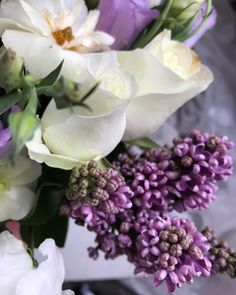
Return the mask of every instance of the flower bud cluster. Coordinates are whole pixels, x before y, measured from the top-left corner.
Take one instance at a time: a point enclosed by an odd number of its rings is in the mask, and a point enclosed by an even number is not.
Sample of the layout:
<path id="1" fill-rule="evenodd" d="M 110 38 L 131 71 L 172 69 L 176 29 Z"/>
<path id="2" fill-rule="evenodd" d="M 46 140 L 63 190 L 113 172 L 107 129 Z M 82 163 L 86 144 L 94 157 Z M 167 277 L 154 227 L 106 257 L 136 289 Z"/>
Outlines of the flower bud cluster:
<path id="1" fill-rule="evenodd" d="M 210 247 L 209 254 L 209 258 L 212 264 L 212 272 L 213 274 L 218 273 L 226 273 L 232 278 L 236 278 L 236 251 L 229 247 L 229 246 L 226 242 L 218 240 L 214 232 L 214 231 L 207 227 L 202 232 L 202 234 L 206 237 L 211 248 Z"/>

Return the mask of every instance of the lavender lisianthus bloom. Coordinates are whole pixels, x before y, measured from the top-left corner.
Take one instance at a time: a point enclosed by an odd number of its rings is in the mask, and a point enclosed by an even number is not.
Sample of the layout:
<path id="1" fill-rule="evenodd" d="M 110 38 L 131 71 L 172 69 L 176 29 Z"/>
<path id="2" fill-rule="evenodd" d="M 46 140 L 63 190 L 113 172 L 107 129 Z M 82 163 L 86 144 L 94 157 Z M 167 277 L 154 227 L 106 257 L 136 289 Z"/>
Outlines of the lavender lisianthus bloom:
<path id="1" fill-rule="evenodd" d="M 214 27 L 216 23 L 217 19 L 217 13 L 215 9 L 212 10 L 211 14 L 206 22 L 200 30 L 193 36 L 185 41 L 185 44 L 189 46 L 189 47 L 193 47 L 203 36 L 206 32 Z M 194 31 L 201 23 L 206 13 L 207 6 L 208 5 L 204 4 L 201 11 L 198 16 L 191 29 L 190 32 Z"/>
<path id="2" fill-rule="evenodd" d="M 4 126 L 2 122 L 0 120 L 0 158 L 4 157 L 6 155 L 10 148 L 11 144 L 11 133 L 9 128 L 4 128 Z"/>
<path id="3" fill-rule="evenodd" d="M 1 119 L 0 122 L 0 158 L 3 158 L 9 152 L 11 145 L 11 131 L 9 127 L 5 127 Z M 11 112 L 17 112 L 20 110 L 18 106 L 14 106 L 11 108 Z M 8 115 L 9 114 L 4 114 L 3 117 L 7 117 Z"/>
<path id="4" fill-rule="evenodd" d="M 115 37 L 115 42 L 112 46 L 112 48 L 117 50 L 126 48 L 130 45 L 144 28 L 153 20 L 158 16 L 158 11 L 150 9 L 150 1 L 146 0 L 100 0 L 98 8 L 100 12 L 100 17 L 99 21 L 97 25 L 97 30 L 104 31 Z"/>

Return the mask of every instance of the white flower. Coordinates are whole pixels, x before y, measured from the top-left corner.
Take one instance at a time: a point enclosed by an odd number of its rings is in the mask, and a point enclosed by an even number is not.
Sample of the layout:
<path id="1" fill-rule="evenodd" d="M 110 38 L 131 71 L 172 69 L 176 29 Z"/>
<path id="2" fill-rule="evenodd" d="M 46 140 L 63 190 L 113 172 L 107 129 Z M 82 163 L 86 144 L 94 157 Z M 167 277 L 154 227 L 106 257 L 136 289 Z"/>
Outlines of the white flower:
<path id="1" fill-rule="evenodd" d="M 54 1 L 38 0 L 4 0 L 1 4 L 0 16 L 1 18 L 1 28 L 2 34 L 7 27 L 14 25 L 46 38 L 50 40 L 52 44 L 54 43 L 59 45 L 68 50 L 79 52 L 91 52 L 107 49 L 114 41 L 113 37 L 103 32 L 97 31 L 95 30 L 99 17 L 99 11 L 95 10 L 89 12 L 83 0 L 73 0 L 69 1 L 65 0 Z"/>
<path id="2" fill-rule="evenodd" d="M 168 117 L 186 102 L 205 90 L 213 80 L 213 76 L 210 70 L 206 66 L 202 65 L 196 53 L 194 52 L 184 44 L 171 40 L 171 35 L 170 31 L 165 30 L 152 41 L 144 50 L 138 49 L 134 51 L 118 52 L 120 67 L 135 77 L 139 88 L 137 96 L 132 99 L 128 107 L 126 116 L 127 120 L 127 125 L 125 133 L 124 140 L 131 140 L 149 135 L 162 125 Z"/>
<path id="3" fill-rule="evenodd" d="M 11 10 L 7 11 L 5 1 L 0 16 L 7 16 L 23 26 L 23 20 L 28 20 L 24 25 L 24 31 L 18 25 L 18 30 L 10 30 L 5 18 L 0 20 L 8 30 L 5 30 L 2 39 L 5 46 L 13 50 L 24 59 L 27 70 L 38 78 L 43 78 L 64 60 L 62 75 L 68 79 L 86 85 L 90 83 L 99 82 L 100 86 L 94 94 L 86 100 L 93 112 L 77 107 L 71 112 L 67 110 L 57 110 L 52 101 L 42 119 L 42 129 L 28 145 L 30 157 L 39 162 L 44 162 L 50 166 L 66 169 L 70 169 L 82 162 L 100 158 L 112 151 L 121 139 L 130 140 L 148 135 L 160 127 L 170 115 L 186 102 L 206 89 L 213 80 L 212 74 L 207 67 L 203 66 L 196 54 L 184 45 L 175 41 L 171 41 L 170 31 L 165 31 L 158 36 L 144 49 L 139 49 L 132 51 L 119 52 L 107 51 L 98 53 L 92 45 L 89 50 L 78 52 L 67 50 L 67 46 L 56 44 L 52 37 L 44 36 L 40 32 L 36 33 L 35 28 L 37 18 L 25 18 L 23 12 L 28 6 L 22 5 L 23 1 L 11 0 Z M 71 7 L 76 3 L 80 3 L 84 8 L 84 2 L 73 0 L 69 6 L 70 1 L 40 2 L 36 0 L 28 0 L 31 6 L 38 7 L 38 13 L 42 16 L 42 7 L 49 9 L 54 2 L 55 19 L 60 18 L 58 13 L 61 9 L 61 2 L 72 13 Z M 14 12 L 16 3 L 20 5 L 17 17 Z"/>
<path id="4" fill-rule="evenodd" d="M 6 160 L 1 160 L 0 163 L 0 222 L 11 219 L 15 220 L 19 220 L 23 218 L 28 215 L 34 204 L 36 200 L 36 196 L 30 186 L 41 174 L 41 165 L 29 159 L 22 156 L 18 156 L 16 160 L 14 167 Z"/>
<path id="5" fill-rule="evenodd" d="M 46 257 L 46 260 L 39 264 L 38 268 L 33 267 L 32 259 L 26 251 L 23 242 L 17 239 L 7 231 L 5 231 L 0 234 L 0 289 L 2 295 L 43 295 L 47 294 L 54 295 L 72 295 L 75 293 L 69 290 L 62 292 L 62 284 L 64 280 L 65 273 L 63 259 L 61 254 L 56 246 L 54 241 L 51 239 L 46 240 L 40 245 L 39 250 Z"/>

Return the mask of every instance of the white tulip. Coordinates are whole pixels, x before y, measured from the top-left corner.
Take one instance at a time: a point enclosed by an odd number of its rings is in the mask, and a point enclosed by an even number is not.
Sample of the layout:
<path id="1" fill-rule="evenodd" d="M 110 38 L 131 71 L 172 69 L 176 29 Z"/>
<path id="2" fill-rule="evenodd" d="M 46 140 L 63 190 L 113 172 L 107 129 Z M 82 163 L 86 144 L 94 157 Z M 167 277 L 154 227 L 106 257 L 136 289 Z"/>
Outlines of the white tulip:
<path id="1" fill-rule="evenodd" d="M 43 295 L 47 294 L 56 295 L 72 295 L 75 293 L 69 290 L 62 292 L 62 286 L 65 275 L 64 265 L 62 256 L 52 239 L 45 240 L 39 247 L 39 251 L 47 258 L 36 268 L 33 267 L 33 263 L 31 258 L 27 252 L 23 243 L 12 235 L 7 231 L 5 231 L 0 234 L 0 289 L 2 295 Z"/>
<path id="2" fill-rule="evenodd" d="M 41 174 L 41 165 L 29 159 L 22 156 L 18 156 L 16 160 L 15 165 L 10 164 L 8 160 L 1 160 L 0 163 L 0 222 L 5 221 L 11 219 L 15 220 L 19 220 L 27 216 L 32 208 L 36 200 L 36 195 L 31 188 L 31 184 L 36 181 Z"/>

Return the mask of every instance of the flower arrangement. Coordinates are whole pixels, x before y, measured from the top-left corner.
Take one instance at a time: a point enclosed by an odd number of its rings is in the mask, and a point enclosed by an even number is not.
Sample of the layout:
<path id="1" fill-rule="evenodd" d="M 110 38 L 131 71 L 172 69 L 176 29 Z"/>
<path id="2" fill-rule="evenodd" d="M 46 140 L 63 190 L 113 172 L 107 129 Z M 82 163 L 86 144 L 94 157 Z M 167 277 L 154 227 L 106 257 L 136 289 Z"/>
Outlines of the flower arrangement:
<path id="1" fill-rule="evenodd" d="M 213 75 L 191 48 L 216 21 L 216 13 L 211 0 L 164 0 L 60 0 L 2 0 L 0 8 L 0 30 L 2 45 L 0 52 L 0 195 L 0 220 L 1 224 L 0 243 L 0 286 L 2 295 L 41 294 L 73 294 L 71 290 L 61 291 L 65 273 L 63 260 L 57 246 L 63 247 L 66 237 L 69 218 L 95 232 L 97 247 L 88 249 L 89 257 L 96 259 L 101 251 L 108 260 L 124 254 L 134 266 L 134 272 L 153 276 L 153 286 L 157 287 L 165 281 L 170 293 L 183 285 L 192 283 L 198 276 L 209 277 L 219 272 L 226 272 L 234 279 L 236 271 L 236 253 L 224 242 L 219 241 L 210 228 L 200 229 L 190 220 L 183 218 L 180 214 L 186 211 L 206 209 L 215 200 L 219 182 L 226 181 L 234 170 L 230 151 L 234 146 L 226 136 L 221 137 L 194 130 L 188 135 L 173 139 L 173 146 L 160 146 L 148 136 L 159 128 L 167 118 L 186 102 L 207 89 L 213 80 Z M 47 259 L 41 263 L 34 258 L 34 251 L 36 247 Z M 15 229 L 11 235 L 12 221 Z"/>

